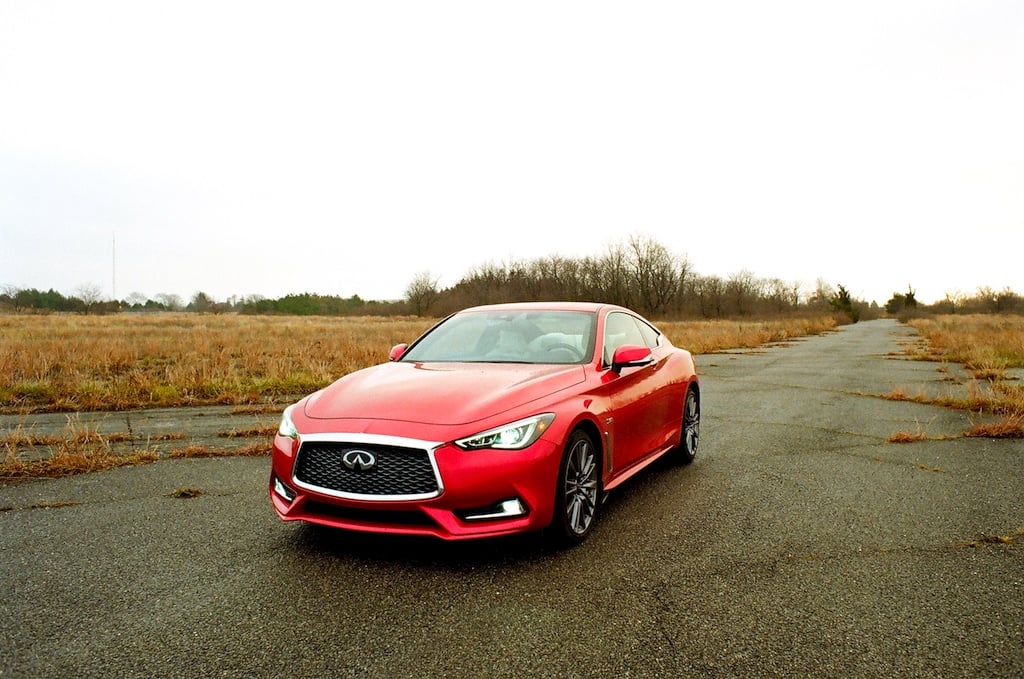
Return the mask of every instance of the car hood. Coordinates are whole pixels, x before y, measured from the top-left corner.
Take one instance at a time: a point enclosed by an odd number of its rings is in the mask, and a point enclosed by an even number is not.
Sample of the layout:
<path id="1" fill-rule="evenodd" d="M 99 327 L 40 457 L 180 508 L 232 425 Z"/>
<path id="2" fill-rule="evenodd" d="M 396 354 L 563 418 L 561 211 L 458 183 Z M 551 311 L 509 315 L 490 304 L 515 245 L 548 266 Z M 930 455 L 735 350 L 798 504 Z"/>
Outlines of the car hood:
<path id="1" fill-rule="evenodd" d="M 583 366 L 455 363 L 413 363 L 393 362 L 351 373 L 309 398 L 304 409 L 305 416 L 316 419 L 374 419 L 445 425 L 461 425 L 490 417 L 581 383 L 585 379 Z"/>

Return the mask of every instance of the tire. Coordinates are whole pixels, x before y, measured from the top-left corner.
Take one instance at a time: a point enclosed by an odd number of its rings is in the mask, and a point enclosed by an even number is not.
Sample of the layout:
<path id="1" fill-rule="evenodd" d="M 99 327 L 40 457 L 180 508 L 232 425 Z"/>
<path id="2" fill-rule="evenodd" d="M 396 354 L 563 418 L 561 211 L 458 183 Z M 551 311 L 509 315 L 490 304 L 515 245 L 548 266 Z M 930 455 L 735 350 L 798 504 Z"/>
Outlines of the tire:
<path id="1" fill-rule="evenodd" d="M 688 390 L 684 403 L 680 443 L 676 451 L 676 459 L 682 464 L 690 464 L 696 456 L 699 442 L 700 418 L 700 399 L 696 388 L 691 386 Z"/>
<path id="2" fill-rule="evenodd" d="M 600 502 L 600 464 L 598 451 L 590 435 L 579 429 L 571 434 L 565 447 L 559 469 L 555 503 L 555 515 L 552 522 L 551 531 L 556 542 L 562 546 L 572 546 L 583 542 L 594 526 Z"/>

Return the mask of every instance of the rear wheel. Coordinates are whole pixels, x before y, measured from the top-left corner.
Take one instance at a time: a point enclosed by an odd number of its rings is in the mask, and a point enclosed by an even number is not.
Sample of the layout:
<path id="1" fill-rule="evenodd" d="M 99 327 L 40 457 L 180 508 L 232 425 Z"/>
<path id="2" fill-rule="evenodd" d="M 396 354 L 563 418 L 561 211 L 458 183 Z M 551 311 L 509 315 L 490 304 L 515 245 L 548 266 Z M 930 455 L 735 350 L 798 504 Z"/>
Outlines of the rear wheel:
<path id="1" fill-rule="evenodd" d="M 683 410 L 681 441 L 676 454 L 679 461 L 683 464 L 687 464 L 693 461 L 698 448 L 700 428 L 700 400 L 697 391 L 694 387 L 690 387 L 687 392 Z"/>
<path id="2" fill-rule="evenodd" d="M 556 492 L 556 512 L 552 526 L 555 538 L 563 544 L 572 545 L 582 542 L 590 532 L 596 518 L 599 502 L 599 459 L 597 450 L 590 436 L 584 430 L 575 430 L 569 438 L 561 461 Z"/>

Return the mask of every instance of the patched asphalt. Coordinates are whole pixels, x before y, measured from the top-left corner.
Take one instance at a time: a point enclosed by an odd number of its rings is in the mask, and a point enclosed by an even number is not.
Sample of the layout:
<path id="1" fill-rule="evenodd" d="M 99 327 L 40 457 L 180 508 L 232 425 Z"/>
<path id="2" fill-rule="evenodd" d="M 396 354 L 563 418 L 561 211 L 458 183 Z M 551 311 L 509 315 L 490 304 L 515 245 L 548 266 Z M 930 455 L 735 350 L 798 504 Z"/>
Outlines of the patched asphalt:
<path id="1" fill-rule="evenodd" d="M 892 321 L 874 321 L 763 350 L 698 357 L 703 393 L 702 441 L 696 462 L 684 468 L 659 463 L 610 497 L 592 537 L 579 548 L 555 552 L 534 536 L 466 543 L 359 536 L 280 522 L 267 499 L 268 458 L 173 460 L 83 476 L 0 487 L 0 676 L 664 677 L 669 676 L 1022 676 L 1024 667 L 1024 441 L 960 438 L 972 421 L 969 413 L 879 397 L 895 392 L 939 394 L 961 388 L 940 365 L 897 358 L 913 331 Z M 898 431 L 920 432 L 934 439 L 899 445 L 885 440 Z M 197 497 L 175 497 L 180 490 L 201 491 Z"/>

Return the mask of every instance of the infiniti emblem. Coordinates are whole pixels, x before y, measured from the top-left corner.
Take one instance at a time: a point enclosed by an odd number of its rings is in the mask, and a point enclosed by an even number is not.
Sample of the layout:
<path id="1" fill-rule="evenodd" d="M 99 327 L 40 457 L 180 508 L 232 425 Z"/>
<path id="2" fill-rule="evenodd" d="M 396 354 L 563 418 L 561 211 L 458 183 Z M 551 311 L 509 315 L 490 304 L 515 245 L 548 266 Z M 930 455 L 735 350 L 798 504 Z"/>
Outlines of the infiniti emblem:
<path id="1" fill-rule="evenodd" d="M 345 467 L 351 470 L 360 471 L 371 469 L 376 465 L 376 458 L 374 454 L 368 451 L 357 449 L 347 450 L 342 457 L 342 462 Z"/>

